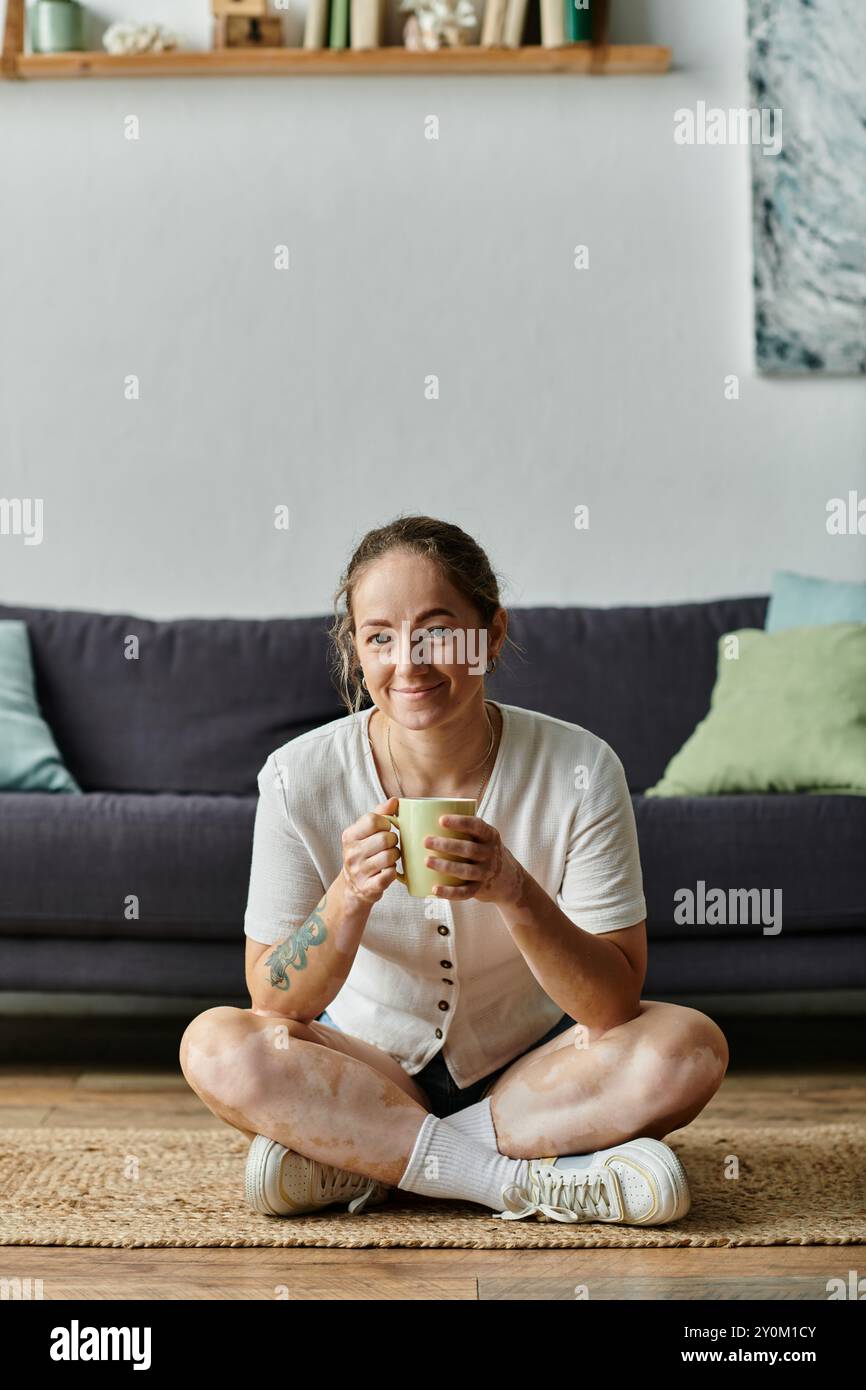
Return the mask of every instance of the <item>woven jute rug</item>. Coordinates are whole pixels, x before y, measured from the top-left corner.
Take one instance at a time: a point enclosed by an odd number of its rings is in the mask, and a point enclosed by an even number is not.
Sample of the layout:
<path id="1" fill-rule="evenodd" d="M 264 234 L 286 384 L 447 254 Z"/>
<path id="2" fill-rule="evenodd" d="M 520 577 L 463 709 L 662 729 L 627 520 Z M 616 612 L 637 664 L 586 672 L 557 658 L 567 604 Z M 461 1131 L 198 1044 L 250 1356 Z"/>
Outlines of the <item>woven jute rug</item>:
<path id="1" fill-rule="evenodd" d="M 394 1190 L 387 1204 L 351 1215 L 341 1206 L 318 1215 L 286 1219 L 262 1217 L 248 1209 L 242 1193 L 247 1141 L 235 1130 L 35 1129 L 0 1131 L 0 1245 L 132 1247 L 455 1247 L 475 1249 L 594 1247 L 837 1245 L 866 1243 L 866 1139 L 862 1125 L 836 1123 L 811 1127 L 701 1126 L 679 1131 L 667 1139 L 686 1167 L 694 1203 L 689 1216 L 674 1226 L 651 1228 L 528 1220 L 504 1222 L 475 1204 L 432 1201 Z"/>

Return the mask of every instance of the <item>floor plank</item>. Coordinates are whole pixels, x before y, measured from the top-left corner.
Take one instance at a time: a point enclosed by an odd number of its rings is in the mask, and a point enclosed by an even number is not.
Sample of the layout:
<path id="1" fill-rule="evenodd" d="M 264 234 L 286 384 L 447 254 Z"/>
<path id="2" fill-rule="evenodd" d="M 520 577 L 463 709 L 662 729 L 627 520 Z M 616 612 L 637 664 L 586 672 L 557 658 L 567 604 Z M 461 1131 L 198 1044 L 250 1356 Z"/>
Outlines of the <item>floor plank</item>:
<path id="1" fill-rule="evenodd" d="M 858 1261 L 854 1247 L 799 1247 L 779 1248 L 539 1251 L 268 1249 L 134 1250 L 20 1247 L 0 1249 L 0 1277 L 42 1280 L 45 1299 L 152 1299 L 420 1300 L 548 1301 L 664 1299 L 668 1300 L 825 1299 L 828 1279 L 845 1278 Z"/>

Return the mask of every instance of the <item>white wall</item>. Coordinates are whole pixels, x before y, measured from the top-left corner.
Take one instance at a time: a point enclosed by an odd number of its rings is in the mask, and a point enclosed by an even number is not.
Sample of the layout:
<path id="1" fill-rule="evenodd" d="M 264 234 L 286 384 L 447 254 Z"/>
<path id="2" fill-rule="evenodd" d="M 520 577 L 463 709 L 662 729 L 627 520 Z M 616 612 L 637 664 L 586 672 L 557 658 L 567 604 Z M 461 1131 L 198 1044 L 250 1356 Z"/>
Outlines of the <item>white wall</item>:
<path id="1" fill-rule="evenodd" d="M 748 104 L 742 0 L 615 0 L 619 37 L 672 42 L 678 70 L 659 78 L 277 78 L 0 84 L 0 389 L 2 401 L 0 496 L 44 498 L 44 543 L 0 536 L 0 592 L 7 602 L 122 610 L 157 616 L 306 614 L 325 611 L 353 540 L 402 510 L 423 510 L 455 520 L 479 537 L 508 578 L 510 603 L 641 602 L 765 592 L 776 566 L 850 579 L 863 577 L 863 539 L 825 534 L 826 499 L 865 487 L 866 393 L 860 380 L 757 379 L 752 364 L 748 150 L 674 145 L 673 111 L 701 99 L 723 106 Z M 590 272 L 572 269 L 575 243 L 590 245 Z M 573 529 L 575 504 L 591 505 L 590 532 Z M 290 533 L 272 529 L 276 504 L 291 507 Z M 273 270 L 273 246 L 290 245 L 291 270 Z M 141 377 L 141 400 L 123 400 L 125 374 Z M 441 376 L 441 400 L 424 400 L 426 374 Z M 740 400 L 723 399 L 725 374 L 740 375 Z M 123 139 L 126 115 L 140 117 L 140 141 Z M 438 143 L 423 138 L 429 113 L 442 123 Z"/>

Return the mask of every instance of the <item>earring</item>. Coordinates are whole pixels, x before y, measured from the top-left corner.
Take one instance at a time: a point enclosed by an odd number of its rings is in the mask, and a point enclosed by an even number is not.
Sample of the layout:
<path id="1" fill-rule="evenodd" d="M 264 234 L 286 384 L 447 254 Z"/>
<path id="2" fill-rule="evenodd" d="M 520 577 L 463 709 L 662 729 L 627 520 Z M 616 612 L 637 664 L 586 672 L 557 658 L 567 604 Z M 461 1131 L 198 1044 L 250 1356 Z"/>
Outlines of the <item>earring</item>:
<path id="1" fill-rule="evenodd" d="M 362 673 L 360 680 L 360 685 L 366 692 L 368 689 L 364 675 Z"/>
<path id="2" fill-rule="evenodd" d="M 486 674 L 491 674 L 496 668 L 497 663 L 497 659 L 494 657 L 489 660 L 486 667 Z"/>

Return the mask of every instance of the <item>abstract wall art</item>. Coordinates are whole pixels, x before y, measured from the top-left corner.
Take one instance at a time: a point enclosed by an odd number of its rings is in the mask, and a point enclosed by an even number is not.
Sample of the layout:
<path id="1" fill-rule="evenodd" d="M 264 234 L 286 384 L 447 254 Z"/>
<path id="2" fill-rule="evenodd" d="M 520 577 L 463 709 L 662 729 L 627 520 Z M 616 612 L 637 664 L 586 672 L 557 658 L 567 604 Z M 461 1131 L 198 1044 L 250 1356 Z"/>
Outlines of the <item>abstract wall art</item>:
<path id="1" fill-rule="evenodd" d="M 781 112 L 782 138 L 776 154 L 760 142 L 751 144 L 756 366 L 766 373 L 866 373 L 866 0 L 748 0 L 749 76 L 752 108 Z"/>

